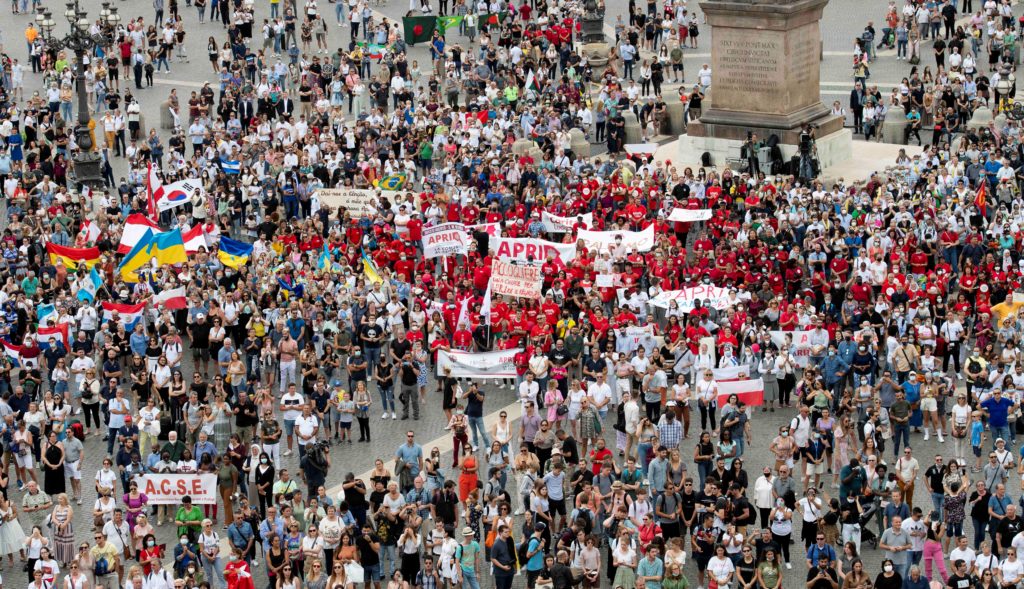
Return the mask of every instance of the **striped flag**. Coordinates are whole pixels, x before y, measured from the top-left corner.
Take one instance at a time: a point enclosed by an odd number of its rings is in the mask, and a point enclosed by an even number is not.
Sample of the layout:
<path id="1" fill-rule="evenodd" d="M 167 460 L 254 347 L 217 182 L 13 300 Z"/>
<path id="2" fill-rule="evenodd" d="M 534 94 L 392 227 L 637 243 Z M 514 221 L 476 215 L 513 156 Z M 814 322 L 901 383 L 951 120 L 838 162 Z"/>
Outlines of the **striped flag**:
<path id="1" fill-rule="evenodd" d="M 229 160 L 221 156 L 220 160 L 220 164 L 223 171 L 227 174 L 240 174 L 240 161 L 236 160 Z"/>
<path id="2" fill-rule="evenodd" d="M 162 291 L 154 297 L 153 301 L 155 305 L 161 305 L 168 310 L 175 310 L 188 308 L 185 287 L 179 287 Z"/>
<path id="3" fill-rule="evenodd" d="M 187 254 L 195 254 L 199 252 L 201 247 L 209 252 L 209 246 L 203 228 L 202 224 L 197 224 L 182 235 L 182 237 Z"/>
<path id="4" fill-rule="evenodd" d="M 36 339 L 41 350 L 45 350 L 49 349 L 49 338 L 53 337 L 63 344 L 66 351 L 70 350 L 69 328 L 67 323 L 62 323 L 52 327 L 39 327 L 36 334 Z"/>
<path id="5" fill-rule="evenodd" d="M 102 284 L 102 279 L 94 267 L 87 276 L 81 282 L 76 297 L 79 300 L 86 301 L 92 303 L 95 299 L 97 293 Z"/>
<path id="6" fill-rule="evenodd" d="M 126 331 L 131 332 L 137 323 L 144 320 L 145 307 L 147 303 L 143 302 L 134 305 L 128 304 L 122 304 L 105 301 L 102 304 L 104 320 L 109 322 L 115 320 L 115 312 L 119 323 L 125 326 Z"/>
<path id="7" fill-rule="evenodd" d="M 757 379 L 751 379 L 722 382 L 718 383 L 718 391 L 717 402 L 719 407 L 724 407 L 728 402 L 730 396 L 736 395 L 739 401 L 748 406 L 759 406 L 763 404 L 763 397 L 764 389 L 763 380 L 759 378 Z"/>
<path id="8" fill-rule="evenodd" d="M 16 345 L 6 341 L 7 340 L 0 340 L 4 348 L 5 354 L 8 359 L 14 367 L 21 367 L 21 356 L 22 346 Z"/>
<path id="9" fill-rule="evenodd" d="M 121 237 L 117 251 L 120 254 L 128 254 L 139 242 L 146 234 L 147 231 L 152 231 L 154 235 L 162 232 L 160 225 L 141 214 L 137 213 L 128 216 L 125 221 Z"/>
<path id="10" fill-rule="evenodd" d="M 81 233 L 84 233 L 88 242 L 95 243 L 100 237 L 102 232 L 97 224 L 90 220 L 86 219 L 81 223 Z"/>

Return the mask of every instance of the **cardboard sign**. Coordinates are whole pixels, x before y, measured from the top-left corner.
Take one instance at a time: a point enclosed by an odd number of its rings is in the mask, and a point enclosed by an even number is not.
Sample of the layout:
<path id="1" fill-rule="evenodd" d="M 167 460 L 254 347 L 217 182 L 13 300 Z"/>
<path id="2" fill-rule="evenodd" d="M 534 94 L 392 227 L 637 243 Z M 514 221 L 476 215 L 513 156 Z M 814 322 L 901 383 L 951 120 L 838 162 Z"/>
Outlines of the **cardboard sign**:
<path id="1" fill-rule="evenodd" d="M 712 215 L 712 209 L 700 209 L 696 210 L 676 208 L 668 215 L 668 221 L 679 222 L 690 222 L 705 221 L 711 219 Z"/>
<path id="2" fill-rule="evenodd" d="M 590 228 L 593 224 L 593 214 L 591 213 L 569 217 L 565 217 L 552 214 L 544 211 L 541 217 L 545 230 L 552 233 L 564 233 L 571 232 L 574 226 L 581 221 L 578 220 L 582 218 L 583 227 Z"/>
<path id="3" fill-rule="evenodd" d="M 471 238 L 465 226 L 460 223 L 447 223 L 423 228 L 422 238 L 423 254 L 426 259 L 458 254 L 464 255 L 468 252 L 468 248 Z"/>
<path id="4" fill-rule="evenodd" d="M 539 239 L 525 238 L 499 238 L 490 242 L 495 244 L 494 250 L 495 256 L 502 259 L 510 259 L 524 262 L 528 262 L 531 258 L 537 262 L 543 262 L 547 260 L 549 255 L 554 255 L 555 259 L 567 264 L 576 259 L 577 249 L 575 244 L 562 244 Z"/>
<path id="5" fill-rule="evenodd" d="M 685 313 L 691 312 L 695 307 L 695 301 L 701 300 L 702 306 L 709 306 L 718 310 L 722 310 L 751 299 L 749 293 L 740 293 L 730 294 L 729 289 L 712 285 L 699 285 L 680 290 L 664 291 L 649 301 L 650 305 L 669 310 L 671 301 L 675 301 L 680 310 Z"/>
<path id="6" fill-rule="evenodd" d="M 540 265 L 532 264 L 515 264 L 496 258 L 492 262 L 491 285 L 492 293 L 515 297 L 538 299 L 542 296 L 543 279 Z"/>
<path id="7" fill-rule="evenodd" d="M 200 505 L 215 505 L 217 501 L 217 474 L 147 474 L 135 478 L 139 483 L 139 491 L 147 496 L 150 505 L 176 505 L 181 504 L 183 498 L 187 496 L 191 498 L 193 504 Z"/>
<path id="8" fill-rule="evenodd" d="M 578 233 L 577 242 L 583 242 L 586 247 L 600 251 L 610 251 L 614 249 L 619 239 L 621 239 L 621 245 L 628 250 L 634 249 L 639 252 L 646 252 L 654 248 L 655 242 L 654 226 L 652 225 L 640 232 L 626 231 L 596 231 L 581 229 Z"/>

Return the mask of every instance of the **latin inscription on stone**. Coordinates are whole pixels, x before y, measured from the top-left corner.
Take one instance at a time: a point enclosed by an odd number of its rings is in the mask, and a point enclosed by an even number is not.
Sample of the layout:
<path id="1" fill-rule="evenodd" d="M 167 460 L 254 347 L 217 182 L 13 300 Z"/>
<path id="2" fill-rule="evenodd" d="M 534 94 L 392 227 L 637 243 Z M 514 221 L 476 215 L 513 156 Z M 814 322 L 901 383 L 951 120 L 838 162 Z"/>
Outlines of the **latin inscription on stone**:
<path id="1" fill-rule="evenodd" d="M 768 39 L 721 39 L 719 44 L 716 62 L 720 72 L 714 72 L 714 83 L 716 90 L 737 91 L 770 91 L 779 89 L 784 67 L 781 59 L 781 48 L 776 41 Z"/>

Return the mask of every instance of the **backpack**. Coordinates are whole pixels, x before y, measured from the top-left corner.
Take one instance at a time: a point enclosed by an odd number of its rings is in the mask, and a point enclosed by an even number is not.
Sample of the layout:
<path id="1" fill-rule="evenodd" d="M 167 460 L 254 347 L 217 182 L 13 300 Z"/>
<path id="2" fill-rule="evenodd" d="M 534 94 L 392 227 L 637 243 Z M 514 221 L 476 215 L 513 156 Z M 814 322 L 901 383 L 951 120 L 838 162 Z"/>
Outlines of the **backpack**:
<path id="1" fill-rule="evenodd" d="M 526 563 L 529 559 L 528 555 L 529 551 L 529 544 L 533 536 L 528 537 L 516 547 L 516 553 L 517 559 L 521 566 L 525 566 Z"/>
<path id="2" fill-rule="evenodd" d="M 101 557 L 96 560 L 94 567 L 94 575 L 97 577 L 106 576 L 104 575 L 110 574 L 110 569 L 109 562 L 106 557 Z"/>

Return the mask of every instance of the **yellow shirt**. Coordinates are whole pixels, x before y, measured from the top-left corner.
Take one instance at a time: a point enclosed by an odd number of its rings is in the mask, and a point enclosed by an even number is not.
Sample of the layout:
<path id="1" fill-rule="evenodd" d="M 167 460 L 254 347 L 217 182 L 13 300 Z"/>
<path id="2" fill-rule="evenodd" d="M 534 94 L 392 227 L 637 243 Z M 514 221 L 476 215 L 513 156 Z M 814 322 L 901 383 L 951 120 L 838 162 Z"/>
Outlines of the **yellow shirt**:
<path id="1" fill-rule="evenodd" d="M 39 31 L 34 27 L 30 27 L 25 30 L 25 37 L 28 43 L 33 43 L 39 35 Z"/>
<path id="2" fill-rule="evenodd" d="M 106 542 L 104 546 L 102 547 L 95 545 L 89 550 L 94 562 L 97 561 L 101 558 L 106 558 L 108 563 L 108 571 L 111 573 L 115 573 L 119 554 L 117 549 L 111 542 Z"/>

